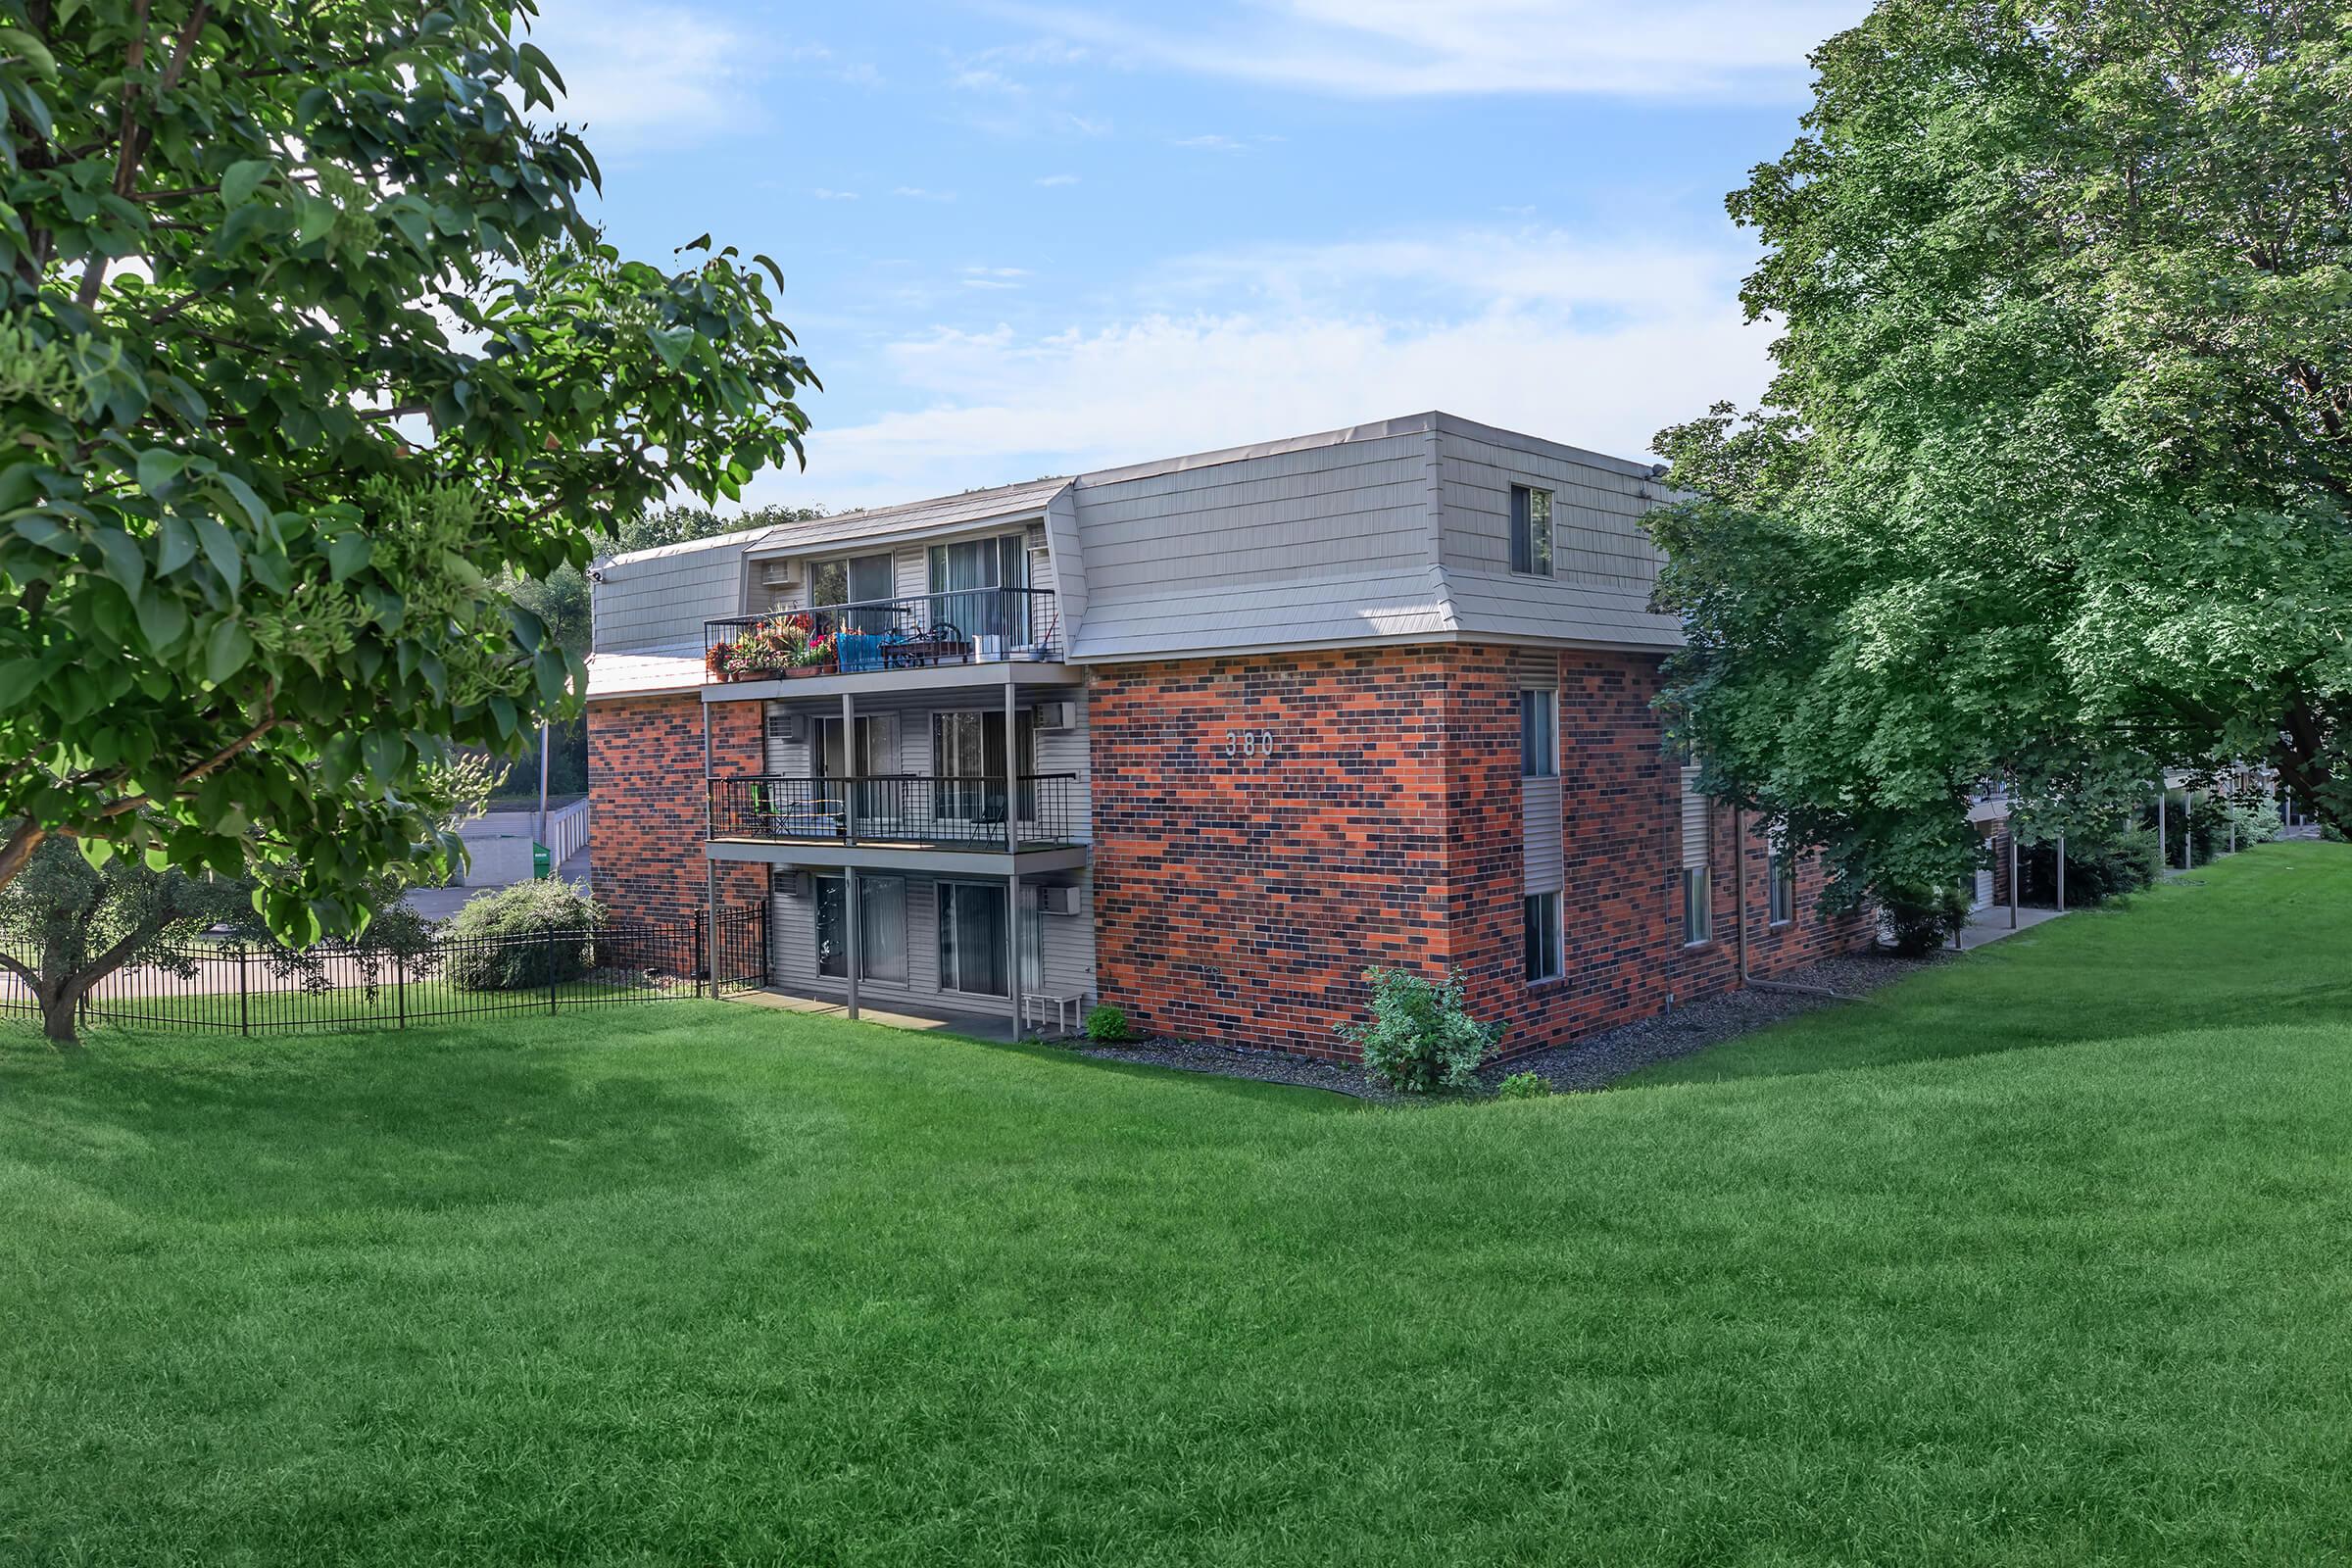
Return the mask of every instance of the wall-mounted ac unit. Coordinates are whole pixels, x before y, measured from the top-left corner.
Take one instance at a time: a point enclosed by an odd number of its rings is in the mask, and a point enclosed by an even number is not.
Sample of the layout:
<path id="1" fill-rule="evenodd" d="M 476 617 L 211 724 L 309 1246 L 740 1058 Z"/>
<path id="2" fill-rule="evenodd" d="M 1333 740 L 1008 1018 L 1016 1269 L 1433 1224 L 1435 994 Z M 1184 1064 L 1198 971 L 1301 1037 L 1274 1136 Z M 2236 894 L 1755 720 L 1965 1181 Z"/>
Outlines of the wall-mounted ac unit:
<path id="1" fill-rule="evenodd" d="M 770 884 L 772 892 L 796 899 L 807 899 L 812 895 L 812 879 L 808 871 L 780 866 L 771 867 Z"/>
<path id="2" fill-rule="evenodd" d="M 766 733 L 769 738 L 794 743 L 803 742 L 806 737 L 806 716 L 796 712 L 770 712 L 766 718 Z"/>
<path id="3" fill-rule="evenodd" d="M 800 582 L 798 563 L 790 558 L 762 561 L 760 564 L 760 580 L 762 586 L 772 590 L 795 587 Z"/>
<path id="4" fill-rule="evenodd" d="M 1075 727 L 1075 705 L 1067 700 L 1039 703 L 1035 710 L 1035 728 L 1040 731 L 1068 731 Z"/>
<path id="5" fill-rule="evenodd" d="M 1075 886 L 1043 885 L 1037 891 L 1039 908 L 1043 913 L 1060 915 L 1073 915 L 1079 912 L 1080 890 Z"/>

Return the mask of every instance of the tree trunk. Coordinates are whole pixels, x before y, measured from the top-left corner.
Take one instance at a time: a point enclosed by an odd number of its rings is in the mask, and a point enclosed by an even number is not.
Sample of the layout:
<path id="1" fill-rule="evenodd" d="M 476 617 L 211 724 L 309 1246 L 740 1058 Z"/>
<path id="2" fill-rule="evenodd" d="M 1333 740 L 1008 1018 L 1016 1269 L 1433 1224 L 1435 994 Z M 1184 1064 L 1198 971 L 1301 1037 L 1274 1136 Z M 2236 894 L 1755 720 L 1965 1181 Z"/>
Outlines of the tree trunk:
<path id="1" fill-rule="evenodd" d="M 37 998 L 42 1012 L 44 1032 L 49 1041 L 61 1051 L 75 1052 L 82 1049 L 76 1031 L 78 1004 L 85 988 L 59 986 L 55 992 L 39 994 Z"/>

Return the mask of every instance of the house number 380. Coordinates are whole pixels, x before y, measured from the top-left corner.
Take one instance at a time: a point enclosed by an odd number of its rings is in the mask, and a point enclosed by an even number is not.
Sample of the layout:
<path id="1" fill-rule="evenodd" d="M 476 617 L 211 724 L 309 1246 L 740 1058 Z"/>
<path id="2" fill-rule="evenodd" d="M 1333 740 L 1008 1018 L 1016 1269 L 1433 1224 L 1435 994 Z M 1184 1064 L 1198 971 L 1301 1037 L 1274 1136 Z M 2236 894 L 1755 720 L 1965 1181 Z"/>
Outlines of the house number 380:
<path id="1" fill-rule="evenodd" d="M 1226 730 L 1224 734 L 1223 754 L 1232 759 L 1271 757 L 1275 749 L 1275 734 L 1269 730 Z"/>

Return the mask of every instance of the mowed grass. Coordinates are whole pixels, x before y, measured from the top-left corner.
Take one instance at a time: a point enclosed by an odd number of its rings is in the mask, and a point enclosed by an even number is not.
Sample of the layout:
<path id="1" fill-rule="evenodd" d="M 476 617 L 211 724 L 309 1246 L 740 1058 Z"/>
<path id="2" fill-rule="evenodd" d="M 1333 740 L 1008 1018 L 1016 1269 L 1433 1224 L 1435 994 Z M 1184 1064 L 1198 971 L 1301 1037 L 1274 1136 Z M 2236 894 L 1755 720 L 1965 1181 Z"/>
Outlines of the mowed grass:
<path id="1" fill-rule="evenodd" d="M 79 1063 L 11 1040 L 0 1061 L 0 1559 L 12 1563 L 2322 1563 L 2352 1553 L 2352 1003 L 2331 987 L 2352 922 L 2352 854 L 2327 845 L 2254 851 L 2122 913 L 2089 915 L 1684 1068 L 1726 1080 L 1419 1111 L 707 1003 L 396 1036 L 245 1042 L 107 1037 Z"/>

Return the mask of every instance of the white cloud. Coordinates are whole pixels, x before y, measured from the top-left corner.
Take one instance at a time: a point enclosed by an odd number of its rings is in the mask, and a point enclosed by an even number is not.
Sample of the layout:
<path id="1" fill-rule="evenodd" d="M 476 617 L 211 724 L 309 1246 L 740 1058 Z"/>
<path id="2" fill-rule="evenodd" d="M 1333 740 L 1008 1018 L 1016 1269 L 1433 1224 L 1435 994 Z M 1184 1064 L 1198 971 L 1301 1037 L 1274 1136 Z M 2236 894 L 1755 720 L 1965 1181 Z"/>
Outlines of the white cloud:
<path id="1" fill-rule="evenodd" d="M 956 193 L 936 191 L 918 187 L 901 185 L 895 188 L 894 194 L 903 198 L 936 202 L 952 202 L 956 200 Z"/>
<path id="2" fill-rule="evenodd" d="M 1219 134 L 1210 133 L 1171 139 L 1170 144 L 1180 148 L 1224 152 L 1240 152 L 1244 145 L 1236 139 Z"/>
<path id="3" fill-rule="evenodd" d="M 1222 24 L 1206 21 L 1180 30 L 1096 12 L 1030 7 L 1026 16 L 1115 56 L 1202 74 L 1348 96 L 1517 93 L 1568 93 L 1779 100 L 1802 95 L 1808 52 L 1829 35 L 1861 20 L 1868 0 L 1653 0 L 1638 7 L 1608 0 L 1267 0 Z"/>
<path id="4" fill-rule="evenodd" d="M 859 199 L 858 192 L 839 190 L 822 187 L 814 187 L 810 194 L 816 199 L 824 201 L 855 201 Z"/>
<path id="5" fill-rule="evenodd" d="M 1033 183 L 1042 187 L 1054 187 L 1074 185 L 1080 183 L 1080 176 L 1073 173 L 1055 173 L 1038 177 Z"/>
<path id="6" fill-rule="evenodd" d="M 1042 334 L 942 327 L 891 344 L 875 373 L 897 383 L 883 400 L 892 412 L 835 426 L 817 409 L 807 476 L 762 475 L 754 500 L 821 492 L 832 504 L 877 504 L 1304 432 L 1435 408 L 1609 453 L 1639 458 L 1661 425 L 1694 416 L 1720 397 L 1752 401 L 1769 375 L 1766 329 L 1743 327 L 1734 288 L 1746 258 L 1735 249 L 1674 249 L 1643 241 L 1617 250 L 1562 235 L 1504 235 L 1481 231 L 1308 250 L 1268 250 L 1191 259 L 1167 269 L 1169 291 L 1200 287 L 1222 296 L 1214 305 L 1141 308 L 1121 321 Z M 1237 300 L 1217 279 L 1242 279 L 1255 267 L 1270 280 Z"/>
<path id="7" fill-rule="evenodd" d="M 1029 275 L 1025 268 L 969 266 L 963 269 L 962 285 L 968 288 L 987 289 L 1014 289 L 1022 286 L 1019 280 Z"/>
<path id="8" fill-rule="evenodd" d="M 566 93 L 558 106 L 558 117 L 587 130 L 595 147 L 627 147 L 659 139 L 667 145 L 741 126 L 759 113 L 751 87 L 761 52 L 751 40 L 694 11 L 672 6 L 624 4 L 617 0 L 569 0 L 547 8 L 532 32 L 565 81 Z M 786 58 L 818 46 L 782 50 Z"/>

